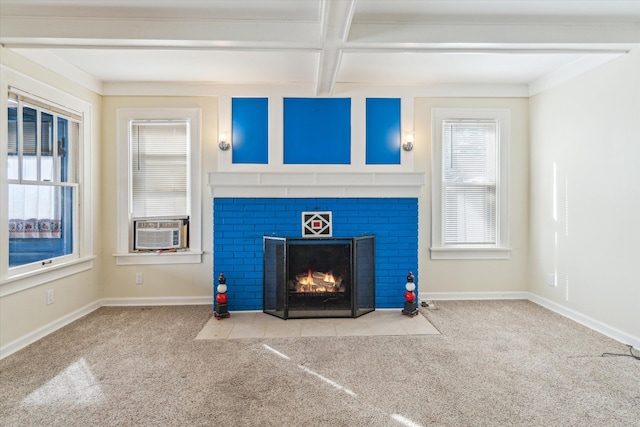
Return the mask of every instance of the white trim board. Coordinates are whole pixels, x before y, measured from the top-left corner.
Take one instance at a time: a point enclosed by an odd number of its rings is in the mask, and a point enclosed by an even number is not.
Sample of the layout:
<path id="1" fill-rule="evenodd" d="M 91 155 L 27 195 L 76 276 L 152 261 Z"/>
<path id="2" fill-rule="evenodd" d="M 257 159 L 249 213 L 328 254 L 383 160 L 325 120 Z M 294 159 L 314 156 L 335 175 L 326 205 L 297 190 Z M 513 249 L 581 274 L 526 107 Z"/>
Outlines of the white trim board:
<path id="1" fill-rule="evenodd" d="M 424 301 L 465 300 L 487 300 L 522 299 L 530 301 L 591 329 L 608 337 L 627 345 L 631 345 L 636 349 L 640 348 L 640 337 L 636 337 L 562 305 L 525 291 L 525 292 L 429 292 L 419 294 L 419 299 Z"/>
<path id="2" fill-rule="evenodd" d="M 525 291 L 519 292 L 510 291 L 508 292 L 429 292 L 419 294 L 419 300 L 505 300 L 522 299 L 529 300 L 531 295 L 530 293 Z"/>
<path id="3" fill-rule="evenodd" d="M 118 306 L 159 306 L 182 305 L 209 305 L 213 306 L 213 296 L 199 297 L 178 297 L 146 297 L 124 298 L 105 298 L 101 300 L 101 306 L 105 307 Z"/>

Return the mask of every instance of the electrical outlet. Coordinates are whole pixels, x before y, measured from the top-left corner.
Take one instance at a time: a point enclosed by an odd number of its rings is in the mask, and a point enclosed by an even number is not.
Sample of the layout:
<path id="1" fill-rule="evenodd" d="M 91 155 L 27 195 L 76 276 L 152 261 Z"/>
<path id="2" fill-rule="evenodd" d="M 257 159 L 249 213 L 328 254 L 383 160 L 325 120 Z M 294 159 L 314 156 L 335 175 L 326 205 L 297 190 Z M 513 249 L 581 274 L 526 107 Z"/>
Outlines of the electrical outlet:
<path id="1" fill-rule="evenodd" d="M 139 273 L 141 272 L 137 273 L 136 274 L 135 283 L 139 285 L 143 284 L 143 273 Z"/>
<path id="2" fill-rule="evenodd" d="M 547 285 L 551 287 L 555 287 L 556 285 L 556 278 L 555 274 L 551 273 L 547 275 Z"/>
<path id="3" fill-rule="evenodd" d="M 46 304 L 49 305 L 54 303 L 54 292 L 51 288 L 51 290 L 47 290 L 46 295 Z"/>

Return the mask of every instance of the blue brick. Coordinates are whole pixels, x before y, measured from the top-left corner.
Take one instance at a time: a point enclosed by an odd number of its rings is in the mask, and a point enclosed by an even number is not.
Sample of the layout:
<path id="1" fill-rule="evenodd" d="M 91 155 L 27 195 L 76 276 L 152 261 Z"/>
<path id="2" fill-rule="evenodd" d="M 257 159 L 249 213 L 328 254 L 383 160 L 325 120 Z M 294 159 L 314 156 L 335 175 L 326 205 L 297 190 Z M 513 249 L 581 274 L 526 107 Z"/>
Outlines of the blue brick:
<path id="1" fill-rule="evenodd" d="M 214 255 L 215 259 L 220 261 L 225 260 L 233 259 L 234 257 L 234 253 L 231 251 L 226 251 L 224 250 L 220 252 L 216 252 Z"/>
<path id="2" fill-rule="evenodd" d="M 376 245 L 376 254 L 378 257 L 385 258 L 393 257 L 398 255 L 398 252 L 393 246 L 380 244 L 381 245 Z"/>
<path id="3" fill-rule="evenodd" d="M 244 276 L 246 273 L 250 273 L 254 270 L 243 262 L 239 262 L 231 266 L 232 267 L 235 274 L 238 278 L 238 280 L 241 280 L 245 282 L 244 285 L 247 285 L 246 280 Z"/>
<path id="4" fill-rule="evenodd" d="M 262 211 L 260 212 L 267 210 L 267 206 L 261 203 L 255 203 L 253 204 L 249 204 L 245 205 L 245 211 Z"/>
<path id="5" fill-rule="evenodd" d="M 386 292 L 380 291 L 376 293 L 376 296 L 377 300 L 388 300 L 399 299 L 403 298 L 404 294 L 404 292 L 400 293 L 392 292 Z"/>
<path id="6" fill-rule="evenodd" d="M 256 253 L 257 249 L 255 251 L 251 252 L 238 252 L 238 254 L 237 259 L 242 261 L 245 265 L 250 266 L 254 266 L 254 265 L 258 264 L 258 259 L 262 264 L 262 256 Z M 261 251 L 261 249 L 258 250 Z"/>
<path id="7" fill-rule="evenodd" d="M 248 272 L 245 272 L 244 275 L 244 279 L 259 279 L 261 282 L 263 276 L 261 271 L 252 271 Z"/>
<path id="8" fill-rule="evenodd" d="M 237 205 L 228 202 L 224 199 L 214 199 L 214 212 L 219 215 L 224 215 L 238 210 L 239 209 Z"/>
<path id="9" fill-rule="evenodd" d="M 231 213 L 219 208 L 218 206 L 214 206 L 214 218 L 227 218 L 235 216 Z"/>
<path id="10" fill-rule="evenodd" d="M 224 247 L 227 246 L 231 246 L 235 244 L 234 240 L 230 238 L 224 237 L 222 235 L 218 236 L 219 235 L 214 235 L 215 245 L 219 245 Z"/>
<path id="11" fill-rule="evenodd" d="M 244 263 L 245 262 L 247 258 L 252 258 L 253 254 L 250 252 L 237 250 L 237 248 L 234 248 L 234 258 Z"/>
<path id="12" fill-rule="evenodd" d="M 241 225 L 245 224 L 245 218 L 240 217 L 236 216 L 232 216 L 224 218 L 223 217 L 222 224 L 227 225 Z"/>
<path id="13" fill-rule="evenodd" d="M 276 211 L 281 212 L 287 210 L 287 209 L 286 205 L 282 204 L 274 204 L 270 206 L 269 207 L 268 211 Z"/>
<path id="14" fill-rule="evenodd" d="M 285 224 L 289 224 L 292 220 L 293 219 L 288 216 L 284 215 L 279 215 L 281 216 L 276 216 L 272 218 L 270 218 L 270 221 L 272 225 Z"/>

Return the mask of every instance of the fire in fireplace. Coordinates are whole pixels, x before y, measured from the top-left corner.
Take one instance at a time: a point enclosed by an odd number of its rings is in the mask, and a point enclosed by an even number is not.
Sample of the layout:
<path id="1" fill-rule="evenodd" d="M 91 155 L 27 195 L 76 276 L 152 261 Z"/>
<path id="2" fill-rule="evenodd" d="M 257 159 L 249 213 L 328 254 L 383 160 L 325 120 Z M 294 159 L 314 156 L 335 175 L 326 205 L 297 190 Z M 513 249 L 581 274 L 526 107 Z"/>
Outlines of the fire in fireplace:
<path id="1" fill-rule="evenodd" d="M 307 274 L 302 274 L 296 275 L 294 279 L 290 281 L 290 292 L 299 294 L 310 293 L 316 294 L 319 293 L 328 294 L 340 292 L 344 292 L 345 288 L 342 277 L 340 276 L 336 278 L 331 271 L 326 273 L 313 271 L 309 269 Z"/>
<path id="2" fill-rule="evenodd" d="M 283 318 L 329 317 L 356 317 L 375 310 L 374 250 L 374 236 L 356 238 L 326 238 L 300 239 L 264 237 L 264 312 Z"/>

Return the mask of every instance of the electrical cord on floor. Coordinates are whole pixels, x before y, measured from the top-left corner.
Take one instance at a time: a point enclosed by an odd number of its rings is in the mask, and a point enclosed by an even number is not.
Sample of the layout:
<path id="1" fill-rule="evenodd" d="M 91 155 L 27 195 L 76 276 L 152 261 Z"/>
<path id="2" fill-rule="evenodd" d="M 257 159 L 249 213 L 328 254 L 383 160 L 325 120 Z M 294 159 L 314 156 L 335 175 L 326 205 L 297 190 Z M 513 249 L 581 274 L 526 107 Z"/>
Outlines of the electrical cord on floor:
<path id="1" fill-rule="evenodd" d="M 631 357 L 637 360 L 640 360 L 640 356 L 637 355 L 633 353 L 633 346 L 631 345 L 627 345 L 629 349 L 629 354 L 608 353 L 602 353 L 602 357 L 609 356 Z"/>

